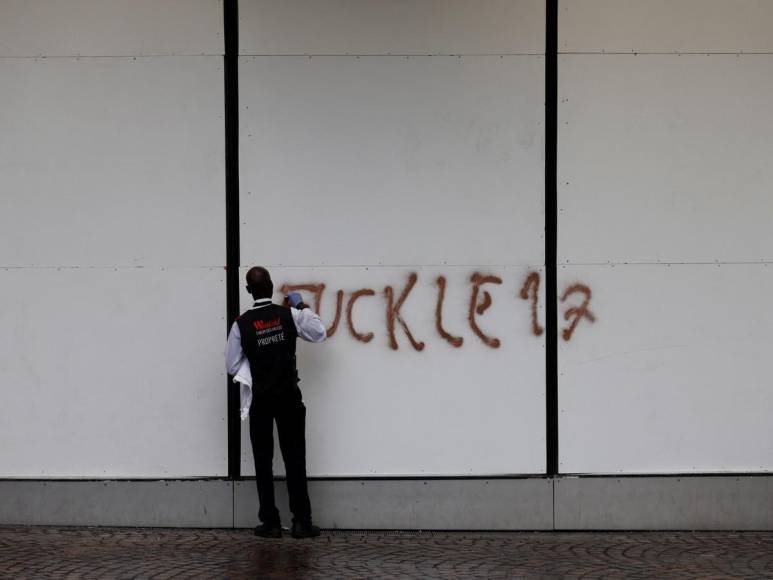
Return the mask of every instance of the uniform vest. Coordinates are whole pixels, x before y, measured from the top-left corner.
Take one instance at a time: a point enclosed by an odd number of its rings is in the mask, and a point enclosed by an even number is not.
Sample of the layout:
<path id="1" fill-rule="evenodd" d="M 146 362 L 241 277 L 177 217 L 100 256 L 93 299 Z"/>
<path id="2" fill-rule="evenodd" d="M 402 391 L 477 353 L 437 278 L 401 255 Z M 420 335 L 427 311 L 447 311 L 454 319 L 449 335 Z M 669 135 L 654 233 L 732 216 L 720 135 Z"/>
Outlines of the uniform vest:
<path id="1" fill-rule="evenodd" d="M 297 330 L 290 309 L 271 303 L 264 303 L 266 305 L 251 309 L 242 314 L 237 321 L 240 330 L 242 348 L 250 364 L 254 392 L 258 394 L 276 394 L 297 389 L 298 377 L 296 362 L 296 348 Z"/>

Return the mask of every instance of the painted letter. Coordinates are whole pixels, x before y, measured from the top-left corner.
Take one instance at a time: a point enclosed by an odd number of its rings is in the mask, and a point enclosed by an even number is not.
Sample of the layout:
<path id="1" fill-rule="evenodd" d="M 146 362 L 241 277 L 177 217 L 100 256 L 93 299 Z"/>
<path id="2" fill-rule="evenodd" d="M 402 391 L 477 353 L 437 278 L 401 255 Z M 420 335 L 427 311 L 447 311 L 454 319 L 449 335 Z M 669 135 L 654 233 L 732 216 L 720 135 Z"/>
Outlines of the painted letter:
<path id="1" fill-rule="evenodd" d="M 286 296 L 289 292 L 306 291 L 311 292 L 314 297 L 314 305 L 313 309 L 318 315 L 320 310 L 321 296 L 325 289 L 325 284 L 322 283 L 318 284 L 284 284 L 280 289 L 282 296 Z"/>
<path id="2" fill-rule="evenodd" d="M 279 289 L 283 296 L 290 292 L 299 291 L 306 291 L 311 292 L 314 296 L 314 305 L 313 310 L 318 314 L 320 314 L 322 296 L 326 287 L 323 282 L 318 284 L 299 284 L 295 285 L 285 284 Z M 343 298 L 343 290 L 337 291 L 337 305 L 334 320 L 331 326 L 326 330 L 327 338 L 332 337 L 336 330 L 340 321 Z"/>
<path id="3" fill-rule="evenodd" d="M 460 337 L 454 336 L 449 333 L 443 328 L 442 315 L 442 311 L 445 294 L 446 282 L 446 278 L 442 275 L 437 278 L 436 282 L 438 286 L 438 297 L 436 307 L 435 316 L 436 328 L 441 337 L 450 343 L 453 347 L 458 348 L 462 346 L 464 338 Z"/>
<path id="4" fill-rule="evenodd" d="M 347 306 L 346 315 L 348 329 L 351 335 L 357 340 L 364 343 L 370 342 L 374 336 L 372 332 L 368 332 L 367 334 L 362 334 L 356 331 L 354 327 L 352 313 L 354 304 L 361 296 L 372 296 L 376 293 L 371 289 L 361 289 L 352 293 Z"/>
<path id="5" fill-rule="evenodd" d="M 492 275 L 484 276 L 477 272 L 471 276 L 471 281 L 473 285 L 469 309 L 468 318 L 471 328 L 480 339 L 488 346 L 495 349 L 499 347 L 501 343 L 499 339 L 485 335 L 478 326 L 475 318 L 476 314 L 481 315 L 491 306 L 492 300 L 490 294 L 484 290 L 483 295 L 483 301 L 478 304 L 478 298 L 480 287 L 484 284 L 490 283 L 497 284 L 501 284 L 503 279 Z"/>
<path id="6" fill-rule="evenodd" d="M 531 299 L 531 315 L 532 331 L 535 336 L 542 336 L 544 329 L 538 324 L 538 302 L 540 279 L 540 274 L 537 272 L 531 272 L 527 277 L 520 291 L 520 297 L 525 300 Z"/>
<path id="7" fill-rule="evenodd" d="M 343 301 L 343 297 L 344 293 L 342 289 L 337 291 L 337 296 L 336 311 L 334 320 L 332 324 L 326 331 L 327 336 L 328 338 L 332 337 L 335 333 L 339 324 L 341 316 Z"/>
<path id="8" fill-rule="evenodd" d="M 564 315 L 565 321 L 574 317 L 569 327 L 563 330 L 562 335 L 565 341 L 569 341 L 571 338 L 575 329 L 583 317 L 592 323 L 596 320 L 595 315 L 587 308 L 592 295 L 590 288 L 582 284 L 574 284 L 565 291 L 561 299 L 563 303 L 570 295 L 578 292 L 584 294 L 585 298 L 581 306 L 569 308 Z"/>
<path id="9" fill-rule="evenodd" d="M 411 344 L 415 350 L 420 351 L 424 349 L 425 343 L 415 340 L 400 313 L 400 309 L 417 280 L 417 273 L 411 273 L 408 278 L 408 282 L 396 303 L 394 301 L 394 292 L 391 286 L 385 287 L 385 293 L 387 300 L 387 328 L 389 336 L 390 346 L 393 350 L 399 349 L 394 330 L 396 320 L 400 323 Z"/>

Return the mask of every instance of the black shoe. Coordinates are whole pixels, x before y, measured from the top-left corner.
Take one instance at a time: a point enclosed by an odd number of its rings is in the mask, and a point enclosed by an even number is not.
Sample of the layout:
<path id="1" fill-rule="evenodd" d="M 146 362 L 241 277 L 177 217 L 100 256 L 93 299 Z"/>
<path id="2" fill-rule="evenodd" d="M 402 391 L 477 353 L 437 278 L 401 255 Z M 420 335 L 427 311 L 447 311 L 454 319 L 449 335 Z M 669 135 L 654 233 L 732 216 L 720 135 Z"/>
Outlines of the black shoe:
<path id="1" fill-rule="evenodd" d="M 316 537 L 320 535 L 320 528 L 310 523 L 307 524 L 299 522 L 294 522 L 291 533 L 292 537 L 297 539 L 306 538 Z"/>
<path id="2" fill-rule="evenodd" d="M 261 525 L 256 526 L 253 532 L 255 536 L 269 538 L 282 538 L 282 530 L 280 524 L 274 525 L 261 524 Z"/>

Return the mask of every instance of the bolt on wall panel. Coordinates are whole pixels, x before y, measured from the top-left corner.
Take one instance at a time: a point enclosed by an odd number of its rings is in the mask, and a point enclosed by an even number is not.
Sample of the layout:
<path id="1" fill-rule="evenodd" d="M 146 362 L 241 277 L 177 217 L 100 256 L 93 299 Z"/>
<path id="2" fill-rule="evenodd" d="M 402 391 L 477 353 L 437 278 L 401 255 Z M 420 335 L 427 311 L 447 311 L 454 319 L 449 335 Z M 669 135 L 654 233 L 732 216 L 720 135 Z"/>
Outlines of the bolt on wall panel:
<path id="1" fill-rule="evenodd" d="M 614 53 L 670 53 L 689 52 L 700 53 L 773 52 L 773 36 L 770 31 L 773 20 L 773 4 L 768 0 L 559 0 L 559 52 Z"/>
<path id="2" fill-rule="evenodd" d="M 773 181 L 773 140 L 773 117 L 769 113 L 769 97 L 773 90 L 773 57 L 766 55 L 566 55 L 559 57 L 559 128 L 558 149 L 559 263 L 686 262 L 757 262 L 773 260 L 773 231 L 770 227 L 773 205 L 769 184 Z"/>
<path id="3" fill-rule="evenodd" d="M 559 397 L 560 471 L 564 473 L 638 473 L 767 472 L 773 470 L 773 431 L 769 415 L 773 402 L 768 361 L 772 346 L 773 313 L 767 306 L 773 287 L 773 266 L 766 264 L 652 264 L 648 265 L 576 265 L 559 267 Z"/>
<path id="4" fill-rule="evenodd" d="M 3 403 L 0 407 L 0 476 L 27 478 L 143 478 L 222 477 L 227 475 L 226 379 L 222 359 L 225 301 L 223 268 L 1 268 L 0 277 L 4 307 L 0 309 L 0 381 Z"/>
<path id="5" fill-rule="evenodd" d="M 545 473 L 545 394 L 544 269 L 540 266 L 322 267 L 306 268 L 280 267 L 267 263 L 274 282 L 275 302 L 281 302 L 282 293 L 297 289 L 312 308 L 319 311 L 330 335 L 324 343 L 298 342 L 300 385 L 307 409 L 306 426 L 308 473 L 313 476 L 369 476 L 492 475 Z M 255 475 L 247 421 L 242 424 L 242 474 Z M 284 473 L 279 448 L 275 443 L 275 473 Z M 251 298 L 243 291 L 242 309 L 252 306 Z M 243 262 L 250 260 L 250 252 L 243 249 Z"/>
<path id="6" fill-rule="evenodd" d="M 265 262 L 283 266 L 386 265 L 523 265 L 544 263 L 544 56 L 409 57 L 274 57 L 243 57 L 240 62 L 240 130 L 241 244 L 243 261 Z"/>
<path id="7" fill-rule="evenodd" d="M 0 108 L 0 227 L 6 241 L 0 248 L 0 266 L 212 266 L 224 264 L 224 164 L 222 59 L 218 57 L 152 57 L 137 59 L 112 58 L 0 59 L 0 76 L 3 80 Z"/>
<path id="8" fill-rule="evenodd" d="M 114 56 L 223 54 L 223 0 L 3 0 L 0 4 L 0 57 L 71 56 Z"/>
<path id="9" fill-rule="evenodd" d="M 240 54 L 544 54 L 545 6 L 542 0 L 395 0 L 243 0 L 239 3 L 240 21 Z"/>

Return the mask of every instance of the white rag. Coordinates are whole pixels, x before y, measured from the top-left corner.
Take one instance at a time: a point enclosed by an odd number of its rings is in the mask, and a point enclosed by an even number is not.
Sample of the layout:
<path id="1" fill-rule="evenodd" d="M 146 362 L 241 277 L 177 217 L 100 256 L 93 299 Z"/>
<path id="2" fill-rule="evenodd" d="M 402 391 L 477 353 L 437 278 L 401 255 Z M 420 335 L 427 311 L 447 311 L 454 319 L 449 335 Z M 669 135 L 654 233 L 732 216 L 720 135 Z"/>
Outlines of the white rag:
<path id="1" fill-rule="evenodd" d="M 244 358 L 242 361 L 233 380 L 234 383 L 239 383 L 241 387 L 240 392 L 240 413 L 241 421 L 245 421 L 249 415 L 249 412 L 252 400 L 252 380 L 251 371 L 248 359 Z"/>

